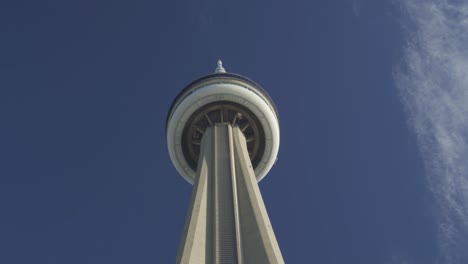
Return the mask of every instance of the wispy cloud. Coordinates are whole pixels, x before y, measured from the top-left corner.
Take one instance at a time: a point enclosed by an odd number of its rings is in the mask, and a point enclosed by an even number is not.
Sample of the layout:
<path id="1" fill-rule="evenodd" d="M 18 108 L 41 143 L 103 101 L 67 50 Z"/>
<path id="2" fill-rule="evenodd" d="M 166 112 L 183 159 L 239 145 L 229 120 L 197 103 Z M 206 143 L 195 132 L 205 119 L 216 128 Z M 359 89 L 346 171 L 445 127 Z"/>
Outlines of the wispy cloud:
<path id="1" fill-rule="evenodd" d="M 390 259 L 383 263 L 386 264 L 410 264 L 415 263 L 405 258 L 395 255 L 390 258 Z"/>
<path id="2" fill-rule="evenodd" d="M 395 78 L 404 105 L 408 114 L 410 126 L 414 129 L 426 168 L 427 183 L 435 198 L 440 252 L 439 263 L 468 263 L 468 0 L 399 0 L 404 14 L 403 23 L 407 39 L 407 45 L 404 52 L 404 66 L 397 71 Z"/>
<path id="3" fill-rule="evenodd" d="M 365 0 L 347 0 L 347 3 L 349 3 L 352 9 L 353 13 L 356 17 L 359 17 L 361 13 L 362 4 L 364 4 L 361 2 Z"/>

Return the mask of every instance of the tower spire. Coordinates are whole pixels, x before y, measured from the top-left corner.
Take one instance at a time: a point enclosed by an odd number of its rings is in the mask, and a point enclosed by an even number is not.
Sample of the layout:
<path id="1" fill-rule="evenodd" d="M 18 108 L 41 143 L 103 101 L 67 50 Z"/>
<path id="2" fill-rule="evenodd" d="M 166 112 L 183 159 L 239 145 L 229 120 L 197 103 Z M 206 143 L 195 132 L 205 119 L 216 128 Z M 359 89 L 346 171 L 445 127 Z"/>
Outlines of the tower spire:
<path id="1" fill-rule="evenodd" d="M 226 71 L 223 67 L 221 59 L 218 59 L 217 64 L 217 68 L 215 69 L 215 73 L 225 73 Z"/>

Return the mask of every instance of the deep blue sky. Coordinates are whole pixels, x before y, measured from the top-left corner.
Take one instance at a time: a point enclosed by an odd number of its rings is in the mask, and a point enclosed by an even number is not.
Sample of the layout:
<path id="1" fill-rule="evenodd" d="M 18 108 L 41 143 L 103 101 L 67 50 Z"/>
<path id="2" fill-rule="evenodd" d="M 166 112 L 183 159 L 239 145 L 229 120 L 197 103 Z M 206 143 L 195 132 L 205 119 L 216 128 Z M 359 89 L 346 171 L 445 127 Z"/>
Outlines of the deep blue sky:
<path id="1" fill-rule="evenodd" d="M 175 171 L 168 156 L 165 135 L 165 118 L 173 98 L 189 81 L 213 71 L 218 57 L 222 58 L 226 70 L 252 78 L 268 91 L 277 105 L 281 122 L 281 143 L 278 162 L 260 185 L 277 238 L 287 263 L 425 263 L 435 263 L 440 254 L 433 197 L 428 191 L 423 160 L 394 80 L 395 72 L 404 62 L 406 12 L 396 1 L 336 0 L 286 2 L 282 1 L 17 1 L 5 0 L 0 5 L 0 263 L 77 263 L 174 263 L 192 188 Z"/>

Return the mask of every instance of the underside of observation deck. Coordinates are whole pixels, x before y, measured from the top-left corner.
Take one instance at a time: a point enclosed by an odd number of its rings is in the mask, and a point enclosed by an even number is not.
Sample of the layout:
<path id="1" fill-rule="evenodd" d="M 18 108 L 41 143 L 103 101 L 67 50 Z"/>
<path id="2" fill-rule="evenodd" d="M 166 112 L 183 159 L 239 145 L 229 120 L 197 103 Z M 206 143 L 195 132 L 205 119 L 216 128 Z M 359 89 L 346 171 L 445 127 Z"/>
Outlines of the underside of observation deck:
<path id="1" fill-rule="evenodd" d="M 265 136 L 263 128 L 259 119 L 247 108 L 237 103 L 225 101 L 219 101 L 211 103 L 199 108 L 195 113 L 193 113 L 186 123 L 182 137 L 182 147 L 185 159 L 191 168 L 195 171 L 197 170 L 201 147 L 201 142 L 203 135 L 208 127 L 213 127 L 213 124 L 220 123 L 228 123 L 232 126 L 238 126 L 246 138 L 246 145 L 249 157 L 254 169 L 257 167 L 263 156 L 265 148 Z"/>

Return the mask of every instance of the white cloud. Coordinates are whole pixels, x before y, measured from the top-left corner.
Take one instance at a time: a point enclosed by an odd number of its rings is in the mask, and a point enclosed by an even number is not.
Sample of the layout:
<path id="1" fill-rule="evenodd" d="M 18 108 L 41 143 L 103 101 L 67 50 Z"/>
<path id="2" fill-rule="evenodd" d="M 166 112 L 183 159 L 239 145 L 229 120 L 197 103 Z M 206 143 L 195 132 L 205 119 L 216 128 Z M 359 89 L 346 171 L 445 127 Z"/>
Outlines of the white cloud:
<path id="1" fill-rule="evenodd" d="M 468 0 L 399 0 L 405 15 L 403 23 L 408 42 L 404 52 L 404 66 L 394 75 L 404 105 L 408 114 L 410 126 L 414 129 L 425 165 L 428 185 L 434 196 L 436 203 L 439 232 L 440 263 L 468 263 Z"/>

